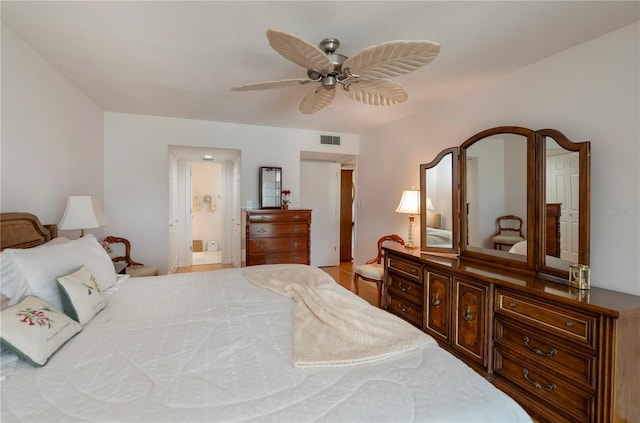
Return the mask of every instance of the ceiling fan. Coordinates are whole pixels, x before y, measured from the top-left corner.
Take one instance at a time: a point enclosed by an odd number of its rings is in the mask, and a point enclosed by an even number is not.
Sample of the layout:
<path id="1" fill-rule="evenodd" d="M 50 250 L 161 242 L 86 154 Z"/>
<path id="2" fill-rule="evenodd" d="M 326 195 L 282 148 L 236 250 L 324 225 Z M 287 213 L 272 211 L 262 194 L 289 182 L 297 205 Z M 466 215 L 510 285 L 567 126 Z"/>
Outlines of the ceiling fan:
<path id="1" fill-rule="evenodd" d="M 433 61 L 440 51 L 440 44 L 429 41 L 407 41 L 399 40 L 386 42 L 376 46 L 370 47 L 349 58 L 336 52 L 341 43 L 335 38 L 327 38 L 321 41 L 318 47 L 292 34 L 269 28 L 266 34 L 270 45 L 274 50 L 287 59 L 307 69 L 307 78 L 288 79 L 251 84 L 231 88 L 232 91 L 240 91 L 257 90 L 286 87 L 316 82 L 320 85 L 311 91 L 302 99 L 299 109 L 303 114 L 312 114 L 329 105 L 335 96 L 336 86 L 342 86 L 344 93 L 350 98 L 369 105 L 392 105 L 401 103 L 407 100 L 407 94 L 401 86 L 382 79 L 409 73 Z"/>

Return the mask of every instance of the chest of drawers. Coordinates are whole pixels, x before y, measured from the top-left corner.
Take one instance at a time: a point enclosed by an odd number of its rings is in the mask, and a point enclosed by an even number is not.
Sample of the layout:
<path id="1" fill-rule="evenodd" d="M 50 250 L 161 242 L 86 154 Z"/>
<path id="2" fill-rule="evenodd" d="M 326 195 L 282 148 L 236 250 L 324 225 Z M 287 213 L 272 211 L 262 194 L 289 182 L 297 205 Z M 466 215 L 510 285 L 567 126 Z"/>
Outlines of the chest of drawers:
<path id="1" fill-rule="evenodd" d="M 408 251 L 401 247 L 385 246 L 385 263 L 387 310 L 410 322 L 435 338 L 442 347 L 458 357 L 518 402 L 539 422 L 640 422 L 640 371 L 636 368 L 640 358 L 640 297 L 593 287 L 590 291 L 580 291 L 561 283 L 450 257 L 443 257 Z"/>
<path id="2" fill-rule="evenodd" d="M 284 210 L 278 209 L 243 211 L 243 227 L 244 265 L 249 266 L 253 265 L 289 263 L 310 264 L 310 238 L 311 210 L 293 209 Z"/>

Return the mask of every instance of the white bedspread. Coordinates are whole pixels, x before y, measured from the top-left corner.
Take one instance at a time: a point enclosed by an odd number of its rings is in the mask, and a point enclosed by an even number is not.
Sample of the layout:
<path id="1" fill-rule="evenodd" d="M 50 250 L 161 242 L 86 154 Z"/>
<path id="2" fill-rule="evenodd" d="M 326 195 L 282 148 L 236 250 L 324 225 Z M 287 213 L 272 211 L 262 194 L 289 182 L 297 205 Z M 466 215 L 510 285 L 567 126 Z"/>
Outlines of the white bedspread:
<path id="1" fill-rule="evenodd" d="M 20 360 L 1 386 L 1 422 L 44 422 L 201 422 L 268 421 L 291 422 L 311 421 L 476 422 L 513 422 L 530 420 L 520 407 L 461 362 L 433 343 L 379 362 L 348 367 L 316 368 L 296 368 L 291 364 L 292 346 L 291 318 L 293 301 L 252 285 L 241 274 L 239 268 L 212 272 L 127 279 L 110 298 L 108 306 L 42 368 L 34 368 Z M 335 291 L 353 295 L 337 285 Z"/>

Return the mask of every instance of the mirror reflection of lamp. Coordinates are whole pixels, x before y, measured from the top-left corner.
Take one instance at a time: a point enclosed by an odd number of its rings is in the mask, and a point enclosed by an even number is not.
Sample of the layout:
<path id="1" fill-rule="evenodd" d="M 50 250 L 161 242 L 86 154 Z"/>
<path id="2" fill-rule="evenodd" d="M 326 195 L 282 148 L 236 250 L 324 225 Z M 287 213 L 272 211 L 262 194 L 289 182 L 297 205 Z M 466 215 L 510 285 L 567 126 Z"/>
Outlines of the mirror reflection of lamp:
<path id="1" fill-rule="evenodd" d="M 427 218 L 428 226 L 432 226 L 433 227 L 435 226 L 433 222 L 432 221 L 432 217 L 431 215 L 435 212 L 435 208 L 433 205 L 432 200 L 428 197 L 427 196 L 426 202 Z"/>
<path id="2" fill-rule="evenodd" d="M 414 243 L 413 233 L 414 217 L 420 213 L 420 202 L 419 197 L 420 191 L 413 189 L 411 190 L 404 190 L 399 204 L 396 210 L 399 213 L 409 214 L 408 238 L 404 248 L 413 249 L 418 247 Z"/>

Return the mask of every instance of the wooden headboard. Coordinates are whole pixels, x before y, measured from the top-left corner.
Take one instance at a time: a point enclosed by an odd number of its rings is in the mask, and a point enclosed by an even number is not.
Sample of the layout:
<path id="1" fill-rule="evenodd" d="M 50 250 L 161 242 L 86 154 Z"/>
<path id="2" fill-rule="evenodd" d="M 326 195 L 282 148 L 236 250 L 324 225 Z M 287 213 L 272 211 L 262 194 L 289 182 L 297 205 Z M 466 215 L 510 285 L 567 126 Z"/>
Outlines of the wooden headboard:
<path id="1" fill-rule="evenodd" d="M 57 225 L 53 224 L 49 225 L 42 225 L 37 216 L 29 213 L 0 213 L 0 252 L 6 248 L 29 248 L 46 243 L 52 239 L 57 237 Z"/>

